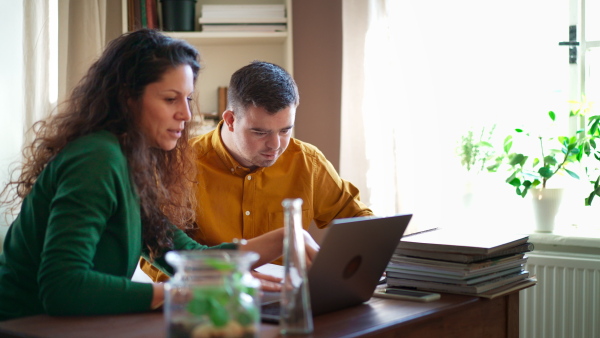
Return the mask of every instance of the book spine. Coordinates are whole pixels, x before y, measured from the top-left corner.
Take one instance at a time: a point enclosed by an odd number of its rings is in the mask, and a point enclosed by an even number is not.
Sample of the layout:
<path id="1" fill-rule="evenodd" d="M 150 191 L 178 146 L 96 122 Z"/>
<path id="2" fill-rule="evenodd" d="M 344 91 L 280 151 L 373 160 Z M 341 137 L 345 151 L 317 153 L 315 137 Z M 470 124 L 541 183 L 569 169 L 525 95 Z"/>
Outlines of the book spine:
<path id="1" fill-rule="evenodd" d="M 218 113 L 219 115 L 223 113 L 227 108 L 227 93 L 228 87 L 218 87 Z"/>
<path id="2" fill-rule="evenodd" d="M 148 27 L 147 20 L 147 13 L 146 0 L 139 0 L 140 2 L 140 10 L 141 26 L 142 28 L 146 28 Z"/>
<path id="3" fill-rule="evenodd" d="M 133 25 L 134 29 L 132 30 L 137 30 L 141 28 L 142 27 L 141 22 L 141 11 L 140 0 L 133 0 L 134 12 L 134 23 Z"/>
<path id="4" fill-rule="evenodd" d="M 157 4 L 156 0 L 145 0 L 146 2 L 147 27 L 151 29 L 158 29 L 158 19 Z"/>
<path id="5" fill-rule="evenodd" d="M 136 29 L 135 26 L 135 7 L 134 2 L 137 0 L 127 0 L 128 18 L 128 31 L 132 31 Z"/>

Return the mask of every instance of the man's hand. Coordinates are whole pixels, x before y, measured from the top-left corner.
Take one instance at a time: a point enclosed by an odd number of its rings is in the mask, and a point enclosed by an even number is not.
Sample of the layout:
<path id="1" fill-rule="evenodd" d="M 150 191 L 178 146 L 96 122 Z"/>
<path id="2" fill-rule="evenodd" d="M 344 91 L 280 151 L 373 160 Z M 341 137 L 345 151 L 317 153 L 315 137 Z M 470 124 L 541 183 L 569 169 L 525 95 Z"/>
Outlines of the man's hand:
<path id="1" fill-rule="evenodd" d="M 317 254 L 320 248 L 320 247 L 312 237 L 306 230 L 303 230 L 304 240 L 305 245 L 306 267 L 307 269 L 311 266 L 313 261 Z"/>

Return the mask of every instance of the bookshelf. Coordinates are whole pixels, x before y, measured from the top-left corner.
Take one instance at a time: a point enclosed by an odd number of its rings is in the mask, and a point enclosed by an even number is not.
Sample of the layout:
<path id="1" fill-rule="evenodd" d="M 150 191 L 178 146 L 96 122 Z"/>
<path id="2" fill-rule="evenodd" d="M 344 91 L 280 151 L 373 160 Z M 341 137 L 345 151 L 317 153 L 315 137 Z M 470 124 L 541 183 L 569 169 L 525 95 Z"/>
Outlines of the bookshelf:
<path id="1" fill-rule="evenodd" d="M 200 53 L 202 69 L 196 84 L 196 89 L 198 96 L 200 112 L 209 115 L 217 112 L 218 102 L 218 87 L 228 86 L 230 76 L 236 70 L 254 60 L 258 60 L 270 62 L 280 65 L 293 75 L 292 6 L 292 0 L 200 0 L 196 1 L 195 17 L 195 31 L 177 32 L 164 32 L 169 36 L 187 41 L 196 47 Z M 202 5 L 209 4 L 285 4 L 287 31 L 283 32 L 201 32 L 198 19 L 201 15 Z M 122 32 L 127 32 L 128 0 L 122 0 Z M 161 2 L 157 0 L 160 24 Z"/>

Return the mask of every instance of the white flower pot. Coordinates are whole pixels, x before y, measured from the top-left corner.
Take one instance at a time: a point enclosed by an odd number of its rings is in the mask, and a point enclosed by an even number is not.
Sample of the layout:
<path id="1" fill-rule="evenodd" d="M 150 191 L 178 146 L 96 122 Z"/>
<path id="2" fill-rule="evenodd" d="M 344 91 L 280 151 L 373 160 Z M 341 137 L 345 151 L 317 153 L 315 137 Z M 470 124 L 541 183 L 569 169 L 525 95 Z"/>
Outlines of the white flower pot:
<path id="1" fill-rule="evenodd" d="M 536 232 L 545 233 L 549 233 L 553 232 L 555 224 L 555 219 L 560 207 L 562 200 L 563 192 L 563 188 L 548 188 L 540 189 L 536 188 L 529 191 L 532 197 L 532 203 L 536 228 L 535 229 Z"/>

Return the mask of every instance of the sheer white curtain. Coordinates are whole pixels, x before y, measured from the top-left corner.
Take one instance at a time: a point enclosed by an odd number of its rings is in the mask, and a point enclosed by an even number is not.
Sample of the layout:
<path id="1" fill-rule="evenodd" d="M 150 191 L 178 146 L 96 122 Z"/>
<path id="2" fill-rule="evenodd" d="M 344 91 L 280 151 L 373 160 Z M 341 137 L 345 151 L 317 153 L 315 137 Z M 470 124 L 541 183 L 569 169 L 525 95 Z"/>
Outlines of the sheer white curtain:
<path id="1" fill-rule="evenodd" d="M 59 0 L 59 17 L 66 19 L 59 21 L 59 100 L 65 98 L 85 73 L 89 67 L 99 56 L 108 42 L 122 33 L 121 20 L 121 0 Z"/>
<path id="2" fill-rule="evenodd" d="M 0 190 L 8 182 L 11 165 L 19 161 L 23 145 L 31 141 L 33 135 L 27 132 L 35 122 L 47 116 L 56 103 L 56 97 L 51 97 L 52 88 L 58 94 L 60 99 L 64 98 L 91 64 L 99 56 L 107 41 L 121 33 L 121 0 L 12 0 L 4 2 L 0 14 L 0 29 L 6 33 L 3 42 L 5 50 L 0 56 L 0 120 Z M 4 234 L 13 217 L 0 208 L 0 252 Z M 52 38 L 51 18 L 60 23 L 58 42 Z M 59 44 L 61 48 L 58 59 L 52 58 L 52 50 L 57 50 Z"/>
<path id="3" fill-rule="evenodd" d="M 42 0 L 34 0 L 32 1 L 24 1 L 23 42 L 23 48 L 24 64 L 23 71 L 25 100 L 24 101 L 24 130 L 26 131 L 34 123 L 45 116 L 51 107 L 49 97 L 49 38 L 50 34 L 49 29 L 49 2 Z M 33 135 L 30 133 L 26 133 L 26 142 L 30 142 Z"/>
<path id="4" fill-rule="evenodd" d="M 453 217 L 463 214 L 466 176 L 456 155 L 457 142 L 467 131 L 497 123 L 496 135 L 503 138 L 508 130 L 543 119 L 548 110 L 559 111 L 567 106 L 565 73 L 556 64 L 566 64 L 567 52 L 556 47 L 564 39 L 567 29 L 564 1 L 526 1 L 510 0 L 497 3 L 474 0 L 445 1 L 441 0 L 416 1 L 402 0 L 343 0 L 344 61 L 343 66 L 341 175 L 359 186 L 362 198 L 377 214 L 386 215 L 402 212 L 414 212 L 413 227 L 422 228 L 461 224 Z M 516 212 L 520 220 L 529 216 L 526 202 L 517 198 L 502 176 L 494 176 L 485 183 L 476 210 L 478 226 L 493 225 L 511 226 Z"/>
<path id="5" fill-rule="evenodd" d="M 6 33 L 4 39 L 5 49 L 0 58 L 1 75 L 0 86 L 0 122 L 0 186 L 1 190 L 8 181 L 11 165 L 17 162 L 20 158 L 21 148 L 25 139 L 31 140 L 31 134 L 26 134 L 27 129 L 47 112 L 50 107 L 48 96 L 48 55 L 49 23 L 48 16 L 49 6 L 47 0 L 28 0 L 26 1 L 13 1 L 3 4 L 3 9 L 0 20 L 0 29 Z M 5 207 L 0 207 L 0 251 L 3 237 L 13 217 L 5 212 Z"/>
<path id="6" fill-rule="evenodd" d="M 428 67 L 421 67 L 425 42 L 420 39 L 418 29 L 412 29 L 413 37 L 395 33 L 394 23 L 388 12 L 389 4 L 384 1 L 344 1 L 344 40 L 342 126 L 341 175 L 360 185 L 363 200 L 379 215 L 388 215 L 400 212 L 412 212 L 416 214 L 411 225 L 418 226 L 419 205 L 439 205 L 440 192 L 445 182 L 436 168 L 422 164 L 434 157 L 445 162 L 438 139 L 444 121 L 438 119 L 435 103 L 431 98 L 433 89 Z M 355 25 L 359 17 L 365 25 Z M 365 29 L 362 34 L 351 31 Z M 413 67 L 420 69 L 417 76 Z"/>

